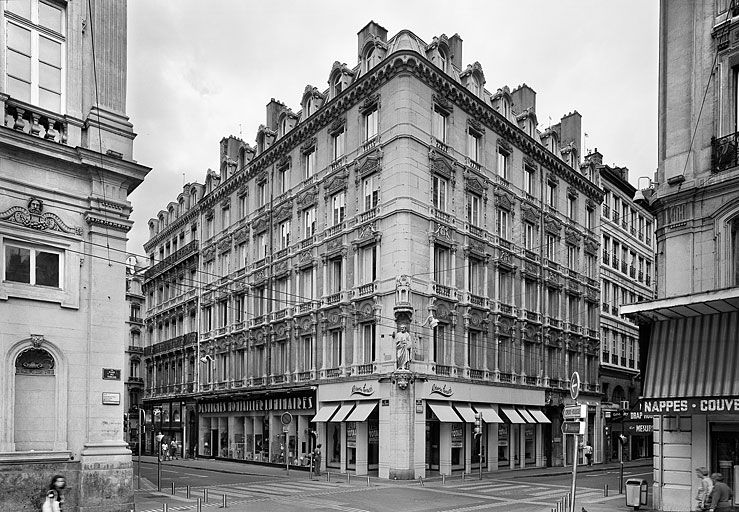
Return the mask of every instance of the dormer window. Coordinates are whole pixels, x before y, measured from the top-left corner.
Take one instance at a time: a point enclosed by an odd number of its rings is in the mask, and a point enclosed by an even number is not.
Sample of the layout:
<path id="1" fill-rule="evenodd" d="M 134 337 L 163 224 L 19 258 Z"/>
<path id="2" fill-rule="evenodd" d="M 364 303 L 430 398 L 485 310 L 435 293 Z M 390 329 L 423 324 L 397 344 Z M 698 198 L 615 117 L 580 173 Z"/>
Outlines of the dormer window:
<path id="1" fill-rule="evenodd" d="M 438 62 L 437 64 L 440 69 L 445 73 L 447 73 L 448 62 L 448 58 L 446 52 L 440 48 L 438 52 L 439 56 Z"/>
<path id="2" fill-rule="evenodd" d="M 334 97 L 340 94 L 342 90 L 342 76 L 340 73 L 335 76 L 333 86 L 334 92 L 333 90 L 333 95 Z"/>

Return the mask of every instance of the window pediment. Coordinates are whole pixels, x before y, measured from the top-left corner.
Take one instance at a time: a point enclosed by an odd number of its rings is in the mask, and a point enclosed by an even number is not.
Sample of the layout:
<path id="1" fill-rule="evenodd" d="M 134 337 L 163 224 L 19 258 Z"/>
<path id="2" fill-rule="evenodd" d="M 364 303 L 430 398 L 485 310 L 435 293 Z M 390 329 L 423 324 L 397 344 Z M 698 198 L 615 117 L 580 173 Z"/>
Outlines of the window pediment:
<path id="1" fill-rule="evenodd" d="M 347 190 L 348 172 L 344 167 L 341 171 L 335 174 L 328 179 L 324 184 L 324 188 L 328 193 L 326 200 L 328 200 L 328 195 L 332 195 L 341 190 Z"/>
<path id="2" fill-rule="evenodd" d="M 546 217 L 544 223 L 545 231 L 548 233 L 558 237 L 560 236 L 561 228 L 561 222 L 553 217 Z"/>
<path id="3" fill-rule="evenodd" d="M 317 187 L 311 187 L 302 194 L 297 198 L 297 206 L 299 210 L 303 210 L 316 205 L 318 197 L 318 191 Z"/>
<path id="4" fill-rule="evenodd" d="M 262 216 L 255 220 L 252 226 L 253 233 L 256 235 L 263 232 L 267 229 L 268 225 L 268 219 L 266 215 L 262 215 Z"/>
<path id="5" fill-rule="evenodd" d="M 279 222 L 291 217 L 292 215 L 292 201 L 287 201 L 276 207 L 274 212 L 273 217 L 276 222 Z"/>
<path id="6" fill-rule="evenodd" d="M 512 213 L 515 205 L 515 199 L 511 193 L 507 191 L 500 189 L 496 189 L 495 193 L 497 200 L 497 206 Z"/>
<path id="7" fill-rule="evenodd" d="M 430 172 L 438 174 L 443 177 L 450 180 L 454 180 L 455 172 L 455 168 L 453 162 L 449 157 L 434 149 L 429 150 Z"/>
<path id="8" fill-rule="evenodd" d="M 527 205 L 522 205 L 521 210 L 523 219 L 529 222 L 534 224 L 538 223 L 539 217 L 538 213 L 534 208 Z"/>
<path id="9" fill-rule="evenodd" d="M 375 109 L 379 109 L 380 103 L 380 94 L 374 94 L 367 97 L 359 108 L 360 114 L 365 115 Z"/>
<path id="10" fill-rule="evenodd" d="M 346 123 L 346 117 L 342 116 L 334 120 L 329 127 L 328 130 L 329 135 L 334 136 L 344 131 Z"/>
<path id="11" fill-rule="evenodd" d="M 216 251 L 216 247 L 213 245 L 209 245 L 209 246 L 203 249 L 202 253 L 203 259 L 203 261 L 209 261 L 214 259 Z"/>
<path id="12" fill-rule="evenodd" d="M 380 170 L 381 166 L 380 164 L 383 154 L 382 149 L 377 148 L 365 156 L 355 164 L 356 166 L 356 174 L 357 180 Z"/>
<path id="13" fill-rule="evenodd" d="M 303 144 L 301 145 L 300 150 L 302 154 L 308 154 L 315 150 L 317 143 L 317 139 L 316 137 L 312 137 Z"/>
<path id="14" fill-rule="evenodd" d="M 432 98 L 434 105 L 434 107 L 439 109 L 444 115 L 451 115 L 453 108 L 451 101 L 445 97 L 437 94 L 433 94 Z"/>
<path id="15" fill-rule="evenodd" d="M 568 244 L 575 245 L 579 245 L 582 239 L 582 235 L 577 231 L 573 229 L 568 227 L 565 232 L 565 240 Z"/>

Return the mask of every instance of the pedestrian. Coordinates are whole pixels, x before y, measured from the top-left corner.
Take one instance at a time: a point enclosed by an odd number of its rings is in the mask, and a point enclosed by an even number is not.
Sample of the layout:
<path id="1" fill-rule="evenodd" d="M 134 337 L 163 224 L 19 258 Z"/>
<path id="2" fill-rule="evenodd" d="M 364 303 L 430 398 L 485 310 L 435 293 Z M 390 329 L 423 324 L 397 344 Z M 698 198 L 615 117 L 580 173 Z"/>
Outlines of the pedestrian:
<path id="1" fill-rule="evenodd" d="M 61 475 L 55 475 L 52 479 L 44 502 L 42 506 L 42 512 L 63 512 L 64 496 L 64 490 L 66 487 L 66 479 Z"/>
<path id="2" fill-rule="evenodd" d="M 155 449 L 158 455 L 158 458 L 161 462 L 162 458 L 162 443 L 164 436 L 160 431 L 155 437 L 156 444 Z"/>
<path id="3" fill-rule="evenodd" d="M 709 476 L 708 471 L 705 467 L 700 467 L 695 469 L 696 476 L 700 479 L 700 486 L 696 497 L 697 503 L 697 511 L 710 510 L 710 496 L 714 486 L 713 481 Z"/>
<path id="4" fill-rule="evenodd" d="M 593 448 L 589 440 L 584 448 L 584 452 L 587 462 L 587 466 L 592 466 L 593 450 Z"/>
<path id="5" fill-rule="evenodd" d="M 170 444 L 169 450 L 170 452 L 170 457 L 174 459 L 177 459 L 177 455 L 178 449 L 177 442 L 173 439 Z"/>
<path id="6" fill-rule="evenodd" d="M 317 476 L 321 476 L 321 449 L 322 445 L 318 444 L 315 449 L 313 456 L 314 472 Z"/>
<path id="7" fill-rule="evenodd" d="M 724 476 L 720 473 L 714 473 L 710 476 L 713 481 L 713 488 L 710 494 L 710 506 L 709 510 L 712 512 L 715 510 L 722 511 L 734 510 L 732 503 L 732 492 L 728 485 L 723 482 Z"/>

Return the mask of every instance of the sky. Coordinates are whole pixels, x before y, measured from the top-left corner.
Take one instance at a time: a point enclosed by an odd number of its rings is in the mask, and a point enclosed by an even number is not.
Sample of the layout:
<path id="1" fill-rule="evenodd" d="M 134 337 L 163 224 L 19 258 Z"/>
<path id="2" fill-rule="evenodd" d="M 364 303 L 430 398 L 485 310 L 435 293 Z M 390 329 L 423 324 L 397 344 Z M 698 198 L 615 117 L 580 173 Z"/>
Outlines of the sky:
<path id="1" fill-rule="evenodd" d="M 219 168 L 219 140 L 233 134 L 253 146 L 258 126 L 265 123 L 265 105 L 274 97 L 296 112 L 306 84 L 325 90 L 332 65 L 337 60 L 353 68 L 357 63 L 357 32 L 372 19 L 388 30 L 388 38 L 407 28 L 429 44 L 434 36 L 459 34 L 463 41 L 463 64 L 481 63 L 489 92 L 526 83 L 537 92 L 536 112 L 541 131 L 575 109 L 582 115 L 585 150 L 596 148 L 604 155 L 604 163 L 628 167 L 633 185 L 639 176 L 652 176 L 657 166 L 658 4 L 657 0 L 590 0 L 382 1 L 371 2 L 275 0 L 132 0 L 128 2 L 128 83 L 127 112 L 138 135 L 134 142 L 134 160 L 153 168 L 145 180 L 130 196 L 135 224 L 129 235 L 128 252 L 144 255 L 143 245 L 148 238 L 147 221 L 177 198 L 184 182 L 203 182 L 208 168 Z"/>

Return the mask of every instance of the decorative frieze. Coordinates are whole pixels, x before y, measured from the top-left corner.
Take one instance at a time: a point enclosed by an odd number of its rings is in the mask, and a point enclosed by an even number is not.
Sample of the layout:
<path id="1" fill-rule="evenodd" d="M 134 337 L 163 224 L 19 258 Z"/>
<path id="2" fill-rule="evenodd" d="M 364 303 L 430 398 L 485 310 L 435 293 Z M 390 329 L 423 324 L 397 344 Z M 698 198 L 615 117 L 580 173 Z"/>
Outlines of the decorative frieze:
<path id="1" fill-rule="evenodd" d="M 27 207 L 17 206 L 11 207 L 0 214 L 0 220 L 4 220 L 30 228 L 41 231 L 47 230 L 73 234 L 81 236 L 83 232 L 81 227 L 68 226 L 60 217 L 53 213 L 43 211 L 44 205 L 41 199 L 34 197 L 30 197 L 27 203 Z M 126 227 L 125 231 L 129 230 L 130 226 L 121 225 Z"/>

